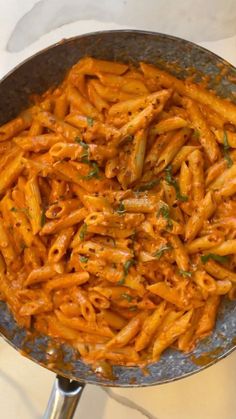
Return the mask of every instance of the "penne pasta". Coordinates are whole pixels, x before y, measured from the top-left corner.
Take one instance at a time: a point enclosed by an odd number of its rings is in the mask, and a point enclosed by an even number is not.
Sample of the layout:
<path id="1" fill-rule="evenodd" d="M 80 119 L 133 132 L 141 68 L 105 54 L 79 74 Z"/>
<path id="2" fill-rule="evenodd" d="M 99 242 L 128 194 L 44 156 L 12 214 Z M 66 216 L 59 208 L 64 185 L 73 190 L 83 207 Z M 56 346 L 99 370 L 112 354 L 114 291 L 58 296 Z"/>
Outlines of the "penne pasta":
<path id="1" fill-rule="evenodd" d="M 215 295 L 208 298 L 204 307 L 203 310 L 202 314 L 200 318 L 195 332 L 197 337 L 204 337 L 208 335 L 214 326 L 216 318 L 217 309 L 220 301 L 219 296 Z"/>
<path id="2" fill-rule="evenodd" d="M 61 94 L 61 96 L 56 99 L 54 109 L 54 115 L 59 119 L 64 119 L 68 111 L 68 104 L 69 106 L 67 99 L 66 94 Z"/>
<path id="3" fill-rule="evenodd" d="M 56 290 L 58 289 L 72 287 L 76 285 L 80 285 L 88 281 L 90 275 L 86 272 L 82 272 L 80 273 L 76 273 L 62 274 L 52 279 L 48 282 L 45 284 L 44 288 L 46 292 L 51 292 L 52 290 Z"/>
<path id="4" fill-rule="evenodd" d="M 99 112 L 102 112 L 109 109 L 109 104 L 98 94 L 96 90 L 91 83 L 88 83 L 88 92 L 89 98 L 91 102 Z"/>
<path id="5" fill-rule="evenodd" d="M 211 248 L 211 253 L 217 254 L 223 256 L 227 255 L 234 254 L 236 253 L 236 240 L 234 239 L 232 240 L 227 240 Z"/>
<path id="6" fill-rule="evenodd" d="M 204 221 L 208 220 L 209 217 L 211 217 L 216 207 L 214 200 L 214 198 L 212 192 L 208 192 L 199 204 L 192 216 L 189 219 L 186 225 L 185 234 L 185 238 L 189 241 L 194 239 L 203 225 Z"/>
<path id="7" fill-rule="evenodd" d="M 235 281 L 236 283 L 236 273 L 228 269 L 217 263 L 212 260 L 210 260 L 205 264 L 205 268 L 208 273 L 217 279 L 223 280 L 227 280 L 226 279 L 234 283 Z"/>
<path id="8" fill-rule="evenodd" d="M 71 212 L 67 217 L 65 213 L 65 216 L 58 220 L 48 221 L 50 222 L 45 223 L 40 232 L 41 235 L 45 235 L 59 232 L 63 229 L 70 227 L 81 222 L 85 217 L 87 213 L 87 212 L 84 208 L 80 208 L 77 210 L 75 210 Z"/>
<path id="9" fill-rule="evenodd" d="M 165 313 L 165 302 L 162 302 L 149 317 L 146 318 L 144 322 L 143 327 L 135 342 L 135 348 L 137 352 L 141 351 L 142 350 L 149 345 L 149 343 L 161 323 Z"/>
<path id="10" fill-rule="evenodd" d="M 29 212 L 29 217 L 31 224 L 33 234 L 36 235 L 39 231 L 41 228 L 41 219 L 42 215 L 41 208 L 42 205 L 41 200 L 40 190 L 39 189 L 37 177 L 33 177 L 26 183 L 25 188 L 25 198 L 26 202 Z"/>
<path id="11" fill-rule="evenodd" d="M 197 149 L 197 146 L 188 146 L 188 145 L 182 147 L 175 157 L 172 162 L 172 172 L 175 174 L 180 168 L 182 164 L 193 151 Z"/>
<path id="12" fill-rule="evenodd" d="M 203 88 L 196 84 L 187 81 L 183 81 L 171 75 L 166 72 L 155 67 L 141 62 L 141 68 L 145 76 L 154 78 L 158 79 L 161 85 L 167 88 L 171 87 L 175 89 L 178 93 L 183 94 L 195 101 L 208 106 L 218 114 L 222 117 L 232 122 L 232 123 L 236 123 L 236 108 L 234 104 L 218 97 L 213 93 Z"/>
<path id="13" fill-rule="evenodd" d="M 179 131 L 174 135 L 172 139 L 167 145 L 164 149 L 159 158 L 157 162 L 157 167 L 153 170 L 156 174 L 160 172 L 164 169 L 165 169 L 167 165 L 171 163 L 173 159 L 188 139 L 190 132 L 190 130 L 186 128 Z"/>
<path id="14" fill-rule="evenodd" d="M 158 335 L 154 343 L 153 350 L 153 359 L 158 359 L 163 351 L 175 341 L 177 337 L 178 337 L 184 333 L 185 333 L 189 325 L 192 315 L 192 311 L 188 311 L 188 312 L 178 319 L 172 323 L 168 329 L 168 330 L 164 331 Z"/>
<path id="15" fill-rule="evenodd" d="M 124 328 L 120 330 L 116 336 L 107 343 L 106 347 L 109 349 L 113 347 L 119 347 L 117 348 L 123 347 L 127 345 L 129 341 L 133 339 L 140 329 L 143 321 L 144 316 L 142 312 L 141 314 L 138 314 L 130 320 L 130 321 Z"/>
<path id="16" fill-rule="evenodd" d="M 187 80 L 181 80 L 166 72 L 144 62 L 136 66 L 88 57 L 84 57 L 72 67 L 60 85 L 33 99 L 34 104 L 11 121 L 7 121 L 0 128 L 0 295 L 7 303 L 17 323 L 28 330 L 45 335 L 74 347 L 84 361 L 96 368 L 108 363 L 135 367 L 158 361 L 162 353 L 170 347 L 186 352 L 193 350 L 199 340 L 210 334 L 214 328 L 221 298 L 236 299 L 236 275 L 235 270 L 236 238 L 235 200 L 236 188 L 236 105 Z"/>
<path id="17" fill-rule="evenodd" d="M 223 240 L 224 239 L 220 236 L 206 235 L 208 236 L 204 236 L 197 238 L 189 243 L 186 244 L 186 249 L 189 254 L 191 254 L 201 252 L 205 250 L 214 248 L 217 244 L 222 242 Z"/>
<path id="18" fill-rule="evenodd" d="M 14 159 L 5 166 L 1 172 L 0 185 L 0 194 L 3 194 L 6 190 L 9 187 L 15 182 L 22 171 L 24 167 L 22 159 L 23 155 L 22 153 L 18 153 Z"/>
<path id="19" fill-rule="evenodd" d="M 60 231 L 58 235 L 49 250 L 48 255 L 48 259 L 49 263 L 56 263 L 60 261 L 68 249 L 69 247 L 70 242 L 74 233 L 74 231 L 72 227 L 71 227 L 64 230 Z"/>
<path id="20" fill-rule="evenodd" d="M 59 142 L 63 137 L 61 135 L 55 134 L 40 134 L 42 135 L 28 136 L 21 136 L 23 137 L 18 136 L 14 138 L 14 142 L 21 148 L 26 151 L 31 151 L 36 152 L 45 151 L 49 149 L 55 144 Z"/>
<path id="21" fill-rule="evenodd" d="M 204 197 L 204 181 L 205 183 L 204 174 L 204 169 L 203 167 L 204 163 L 203 156 L 200 150 L 195 150 L 188 156 L 189 166 L 192 176 L 192 187 L 193 199 L 196 204 L 198 204 Z"/>
<path id="22" fill-rule="evenodd" d="M 124 125 L 120 131 L 121 135 L 120 139 L 114 141 L 114 146 L 118 146 L 123 139 L 128 136 L 133 135 L 139 130 L 143 128 L 144 130 L 148 126 L 156 115 L 162 110 L 163 106 L 162 104 L 158 105 L 155 105 L 157 101 L 152 103 L 145 108 L 140 112 L 133 117 L 128 123 Z"/>
<path id="23" fill-rule="evenodd" d="M 182 118 L 178 116 L 172 116 L 174 117 L 167 118 L 162 120 L 155 125 L 152 129 L 151 133 L 154 134 L 159 134 L 159 135 L 167 132 L 182 128 L 186 127 L 188 125 L 187 121 Z"/>
<path id="24" fill-rule="evenodd" d="M 85 99 L 79 91 L 74 87 L 69 85 L 66 92 L 67 100 L 76 108 L 78 108 L 81 113 L 89 117 L 98 119 L 99 120 L 102 118 L 100 113 L 97 110 L 89 101 Z"/>
<path id="25" fill-rule="evenodd" d="M 186 105 L 189 116 L 192 122 L 194 128 L 199 134 L 199 141 L 209 159 L 212 163 L 216 161 L 219 156 L 219 149 L 217 143 L 213 134 L 209 128 L 197 104 L 190 99 L 186 99 Z"/>
<path id="26" fill-rule="evenodd" d="M 119 102 L 109 108 L 109 115 L 113 116 L 117 114 L 132 112 L 136 112 L 140 109 L 142 109 L 146 108 L 149 104 L 157 102 L 158 103 L 164 102 L 169 98 L 171 94 L 171 90 L 162 90 L 162 91 L 151 94 L 146 96 L 142 96 L 141 98 L 137 98 Z"/>
<path id="27" fill-rule="evenodd" d="M 143 130 L 139 130 L 134 137 L 134 144 L 130 159 L 130 166 L 132 174 L 131 179 L 131 183 L 141 178 L 143 170 L 143 167 L 146 149 L 147 135 L 147 131 Z"/>
<path id="28" fill-rule="evenodd" d="M 76 137 L 80 137 L 80 132 L 77 128 L 73 127 L 67 123 L 57 118 L 53 115 L 48 112 L 44 111 L 43 113 L 43 111 L 37 114 L 37 120 L 40 124 L 46 128 L 47 128 L 59 135 L 61 135 L 66 139 L 70 141 L 74 141 Z"/>
<path id="29" fill-rule="evenodd" d="M 0 127 L 0 141 L 6 141 L 10 139 L 31 125 L 32 117 L 31 112 L 28 110 L 24 112 L 22 112 L 20 116 L 8 122 Z"/>
<path id="30" fill-rule="evenodd" d="M 183 244 L 178 236 L 174 236 L 169 235 L 169 241 L 172 246 L 174 253 L 174 257 L 176 261 L 176 263 L 179 269 L 183 271 L 188 271 L 189 267 L 189 258 L 185 248 Z"/>

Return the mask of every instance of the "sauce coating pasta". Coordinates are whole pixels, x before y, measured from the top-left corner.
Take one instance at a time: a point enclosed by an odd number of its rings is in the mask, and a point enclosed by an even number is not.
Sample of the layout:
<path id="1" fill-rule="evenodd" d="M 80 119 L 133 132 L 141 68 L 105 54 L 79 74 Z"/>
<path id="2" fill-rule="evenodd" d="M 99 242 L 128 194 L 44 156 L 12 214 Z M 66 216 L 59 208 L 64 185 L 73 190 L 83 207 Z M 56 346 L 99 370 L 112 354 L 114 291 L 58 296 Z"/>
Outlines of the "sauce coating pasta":
<path id="1" fill-rule="evenodd" d="M 0 157 L 0 297 L 5 300 L 19 325 L 56 338 L 75 347 L 85 362 L 95 364 L 105 360 L 113 364 L 132 366 L 158 361 L 164 350 L 171 346 L 185 352 L 191 351 L 199 340 L 210 334 L 214 327 L 221 298 L 225 295 L 235 299 L 236 267 L 236 151 L 236 105 L 220 98 L 196 84 L 178 79 L 154 66 L 141 62 L 137 68 L 123 63 L 104 61 L 86 57 L 73 66 L 60 86 L 36 98 L 34 104 L 13 120 L 0 127 L 0 143 L 3 151 Z"/>

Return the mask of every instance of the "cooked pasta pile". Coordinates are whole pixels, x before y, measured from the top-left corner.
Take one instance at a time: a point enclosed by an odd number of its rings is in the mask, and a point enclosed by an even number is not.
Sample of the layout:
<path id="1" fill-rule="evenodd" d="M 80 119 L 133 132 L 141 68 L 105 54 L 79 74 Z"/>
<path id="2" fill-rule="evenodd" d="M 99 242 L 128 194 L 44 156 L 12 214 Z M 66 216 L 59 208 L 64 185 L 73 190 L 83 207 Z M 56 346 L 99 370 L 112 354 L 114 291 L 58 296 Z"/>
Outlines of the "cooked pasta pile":
<path id="1" fill-rule="evenodd" d="M 6 300 L 19 325 L 61 339 L 76 347 L 85 362 L 92 363 L 107 360 L 113 364 L 140 365 L 157 360 L 165 349 L 172 346 L 182 351 L 191 351 L 199 339 L 209 334 L 214 327 L 221 296 L 235 297 L 236 209 L 236 106 L 191 82 L 179 80 L 155 67 L 142 63 L 136 68 L 120 63 L 83 58 L 70 70 L 62 84 L 39 97 L 35 96 L 33 106 L 20 114 L 17 118 L 0 127 L 0 195 L 0 288 L 2 299 Z"/>

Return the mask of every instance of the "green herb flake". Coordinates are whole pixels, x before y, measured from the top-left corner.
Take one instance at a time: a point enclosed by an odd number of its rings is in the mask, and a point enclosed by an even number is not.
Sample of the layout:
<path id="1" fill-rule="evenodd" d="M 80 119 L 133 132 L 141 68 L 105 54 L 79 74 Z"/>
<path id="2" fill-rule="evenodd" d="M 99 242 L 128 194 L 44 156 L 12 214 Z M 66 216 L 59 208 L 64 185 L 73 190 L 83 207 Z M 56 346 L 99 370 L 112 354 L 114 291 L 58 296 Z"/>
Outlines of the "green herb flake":
<path id="1" fill-rule="evenodd" d="M 124 214 L 126 211 L 125 207 L 122 201 L 119 203 L 119 205 L 116 211 L 119 215 L 120 215 Z"/>
<path id="2" fill-rule="evenodd" d="M 125 277 L 123 276 L 117 283 L 117 285 L 124 285 L 125 281 Z"/>
<path id="3" fill-rule="evenodd" d="M 136 231 L 135 231 L 130 235 L 130 240 L 132 241 L 132 245 L 136 239 Z"/>
<path id="4" fill-rule="evenodd" d="M 131 306 L 130 308 L 129 306 L 129 311 L 134 312 L 135 310 L 136 312 L 138 307 L 136 306 Z"/>
<path id="5" fill-rule="evenodd" d="M 121 297 L 125 299 L 129 302 L 131 302 L 133 300 L 133 296 L 130 295 L 126 293 L 124 293 L 120 296 L 123 296 Z"/>
<path id="6" fill-rule="evenodd" d="M 129 272 L 130 267 L 134 265 L 135 263 L 136 262 L 132 259 L 128 260 L 124 263 L 123 269 L 124 271 L 123 277 L 116 283 L 119 285 L 123 285 L 125 283 L 125 279 L 127 276 Z"/>
<path id="7" fill-rule="evenodd" d="M 129 259 L 131 260 L 126 261 L 124 265 L 124 272 L 125 276 L 127 276 L 129 271 L 130 267 L 134 265 L 135 263 L 134 259 Z"/>
<path id="8" fill-rule="evenodd" d="M 138 192 L 144 192 L 150 190 L 160 183 L 160 179 L 155 179 L 151 181 L 150 181 L 139 186 L 135 188 L 135 191 Z"/>
<path id="9" fill-rule="evenodd" d="M 92 117 L 88 116 L 87 119 L 87 123 L 89 127 L 93 127 L 94 123 L 94 119 Z"/>
<path id="10" fill-rule="evenodd" d="M 83 143 L 82 139 L 78 136 L 76 136 L 74 140 L 75 142 L 81 145 L 81 143 Z"/>
<path id="11" fill-rule="evenodd" d="M 200 138 L 200 134 L 199 130 L 195 129 L 192 135 L 194 138 L 199 139 Z"/>
<path id="12" fill-rule="evenodd" d="M 176 191 L 176 196 L 177 200 L 178 200 L 182 202 L 186 202 L 188 201 L 188 197 L 185 195 L 181 195 L 179 191 Z"/>
<path id="13" fill-rule="evenodd" d="M 160 207 L 159 211 L 157 215 L 159 216 L 160 214 L 165 220 L 166 218 L 167 224 L 167 228 L 170 230 L 174 229 L 173 228 L 173 223 L 170 217 L 170 210 L 168 204 L 167 204 L 163 202 L 162 203 Z"/>
<path id="14" fill-rule="evenodd" d="M 179 270 L 179 274 L 184 277 L 191 277 L 192 276 L 192 272 L 187 271 L 180 269 Z"/>
<path id="15" fill-rule="evenodd" d="M 227 167 L 229 168 L 233 165 L 233 161 L 230 156 L 229 153 L 230 146 L 229 146 L 227 133 L 228 132 L 224 131 L 223 142 L 223 151 L 224 157 L 227 163 Z"/>
<path id="16" fill-rule="evenodd" d="M 85 155 L 85 152 L 81 157 L 80 155 L 80 160 L 82 163 L 89 164 L 91 163 L 87 155 Z"/>
<path id="17" fill-rule="evenodd" d="M 27 248 L 29 247 L 23 242 L 21 242 L 20 245 L 21 250 L 23 251 Z"/>
<path id="18" fill-rule="evenodd" d="M 125 142 L 132 142 L 134 138 L 133 135 L 127 135 L 125 138 Z"/>
<path id="19" fill-rule="evenodd" d="M 76 137 L 75 139 L 75 143 L 76 142 L 82 147 L 84 151 L 82 155 L 80 157 L 81 161 L 84 163 L 90 164 L 89 155 L 89 145 L 81 140 L 80 137 Z"/>
<path id="20" fill-rule="evenodd" d="M 9 210 L 12 212 L 21 212 L 25 214 L 28 218 L 30 218 L 29 209 L 27 208 L 19 208 L 13 207 Z"/>
<path id="21" fill-rule="evenodd" d="M 167 244 L 168 245 L 165 245 L 161 246 L 159 250 L 156 251 L 153 255 L 156 259 L 160 259 L 163 255 L 165 251 L 168 251 L 172 249 L 172 246 Z"/>
<path id="22" fill-rule="evenodd" d="M 83 263 L 87 263 L 88 261 L 88 257 L 82 256 L 79 257 L 79 258 L 82 264 Z"/>
<path id="23" fill-rule="evenodd" d="M 204 254 L 206 255 L 201 256 L 201 260 L 204 265 L 206 263 L 211 259 L 218 262 L 223 264 L 227 263 L 228 259 L 228 257 L 227 256 L 223 256 L 212 253 L 207 253 L 209 254 Z"/>
<path id="24" fill-rule="evenodd" d="M 85 236 L 87 232 L 87 225 L 88 224 L 84 223 L 81 228 L 79 234 L 79 236 L 82 242 L 85 238 Z"/>
<path id="25" fill-rule="evenodd" d="M 41 218 L 40 223 L 42 228 L 45 224 L 46 222 L 46 210 L 44 207 L 41 212 Z"/>
<path id="26" fill-rule="evenodd" d="M 83 176 L 82 175 L 82 179 L 87 180 L 89 180 L 93 178 L 99 178 L 99 168 L 96 162 L 92 162 L 91 164 L 91 168 L 92 167 L 90 171 L 87 175 Z"/>
<path id="27" fill-rule="evenodd" d="M 173 166 L 169 165 L 165 168 L 165 179 L 168 184 L 172 185 L 173 181 L 172 174 L 172 167 Z"/>
<path id="28" fill-rule="evenodd" d="M 116 247 L 116 240 L 112 237 L 110 237 L 110 242 L 111 242 L 113 247 Z"/>
<path id="29" fill-rule="evenodd" d="M 172 173 L 172 169 L 171 165 L 170 165 L 166 167 L 165 172 L 166 173 L 165 178 L 166 182 L 170 185 L 171 185 L 175 188 L 176 194 L 176 199 L 180 201 L 184 202 L 188 201 L 188 197 L 184 195 L 181 195 L 179 186 L 177 181 L 173 177 Z"/>

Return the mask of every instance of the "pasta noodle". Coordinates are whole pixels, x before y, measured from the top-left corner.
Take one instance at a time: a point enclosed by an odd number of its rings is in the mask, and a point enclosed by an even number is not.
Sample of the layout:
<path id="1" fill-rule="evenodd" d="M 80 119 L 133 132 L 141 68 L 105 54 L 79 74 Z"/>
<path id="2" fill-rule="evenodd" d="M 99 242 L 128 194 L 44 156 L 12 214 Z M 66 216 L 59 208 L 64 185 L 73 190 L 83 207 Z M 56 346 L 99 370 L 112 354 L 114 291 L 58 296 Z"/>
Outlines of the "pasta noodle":
<path id="1" fill-rule="evenodd" d="M 235 299 L 236 209 L 236 105 L 219 98 L 199 85 L 179 79 L 143 62 L 136 69 L 126 64 L 85 57 L 73 66 L 60 86 L 45 93 L 34 105 L 0 128 L 0 293 L 9 306 L 16 320 L 21 326 L 34 329 L 74 346 L 85 362 L 92 363 L 102 360 L 124 365 L 141 365 L 158 360 L 165 349 L 171 346 L 185 352 L 192 350 L 199 340 L 210 334 L 214 328 L 221 296 Z"/>

